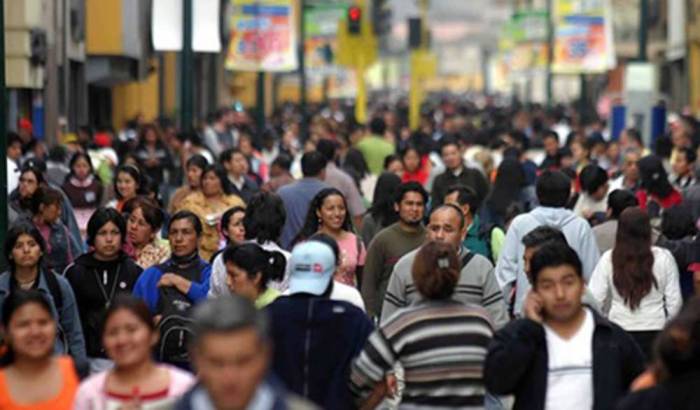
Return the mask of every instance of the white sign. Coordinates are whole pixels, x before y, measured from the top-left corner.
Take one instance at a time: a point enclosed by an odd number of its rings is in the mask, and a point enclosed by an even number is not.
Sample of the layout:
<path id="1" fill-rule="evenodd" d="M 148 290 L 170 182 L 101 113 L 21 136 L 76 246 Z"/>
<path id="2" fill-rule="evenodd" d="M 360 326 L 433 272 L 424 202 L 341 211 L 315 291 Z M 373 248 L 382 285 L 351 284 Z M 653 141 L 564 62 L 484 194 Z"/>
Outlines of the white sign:
<path id="1" fill-rule="evenodd" d="M 153 0 L 152 7 L 151 33 L 153 41 L 153 46 L 156 51 L 181 51 L 183 42 L 183 0 Z M 220 4 L 218 0 L 192 0 L 192 49 L 196 52 L 202 52 L 217 53 L 221 51 L 220 32 Z"/>

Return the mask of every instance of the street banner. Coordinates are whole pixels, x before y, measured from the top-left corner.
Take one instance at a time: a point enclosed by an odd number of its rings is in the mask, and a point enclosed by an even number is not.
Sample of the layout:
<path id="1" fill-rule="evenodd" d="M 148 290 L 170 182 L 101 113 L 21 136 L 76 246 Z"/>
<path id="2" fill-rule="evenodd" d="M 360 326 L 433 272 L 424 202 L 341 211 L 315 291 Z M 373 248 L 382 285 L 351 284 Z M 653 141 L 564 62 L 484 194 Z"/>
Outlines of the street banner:
<path id="1" fill-rule="evenodd" d="M 296 48 L 297 40 L 295 11 L 292 0 L 230 0 L 233 7 L 230 27 L 229 46 L 225 62 L 226 69 L 241 71 L 285 72 L 297 70 L 298 65 Z"/>
<path id="2" fill-rule="evenodd" d="M 609 0 L 555 0 L 553 17 L 554 31 L 554 60 L 552 69 L 554 73 L 565 74 L 592 74 L 603 73 L 615 67 L 616 63 L 615 58 L 611 21 L 611 9 Z"/>
<path id="3" fill-rule="evenodd" d="M 151 35 L 154 51 L 181 51 L 183 42 L 183 0 L 153 0 L 151 12 Z M 220 9 L 218 0 L 197 0 L 192 2 L 192 48 L 194 52 L 209 53 L 221 53 L 220 28 L 219 19 Z"/>

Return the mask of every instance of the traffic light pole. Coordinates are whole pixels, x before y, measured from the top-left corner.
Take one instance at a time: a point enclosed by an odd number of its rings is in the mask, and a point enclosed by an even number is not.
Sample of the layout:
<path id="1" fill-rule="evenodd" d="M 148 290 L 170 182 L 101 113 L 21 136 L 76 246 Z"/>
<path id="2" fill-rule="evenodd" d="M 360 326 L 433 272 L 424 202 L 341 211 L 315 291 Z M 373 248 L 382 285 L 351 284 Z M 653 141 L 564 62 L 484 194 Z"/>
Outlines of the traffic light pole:
<path id="1" fill-rule="evenodd" d="M 547 0 L 547 67 L 546 90 L 547 106 L 551 108 L 553 105 L 553 75 L 552 68 L 554 56 L 554 33 L 553 10 L 553 0 Z"/>
<path id="2" fill-rule="evenodd" d="M 305 18 L 304 14 L 306 6 L 305 4 L 305 0 L 300 0 L 299 15 L 299 34 L 298 57 L 299 66 L 300 88 L 300 112 L 301 116 L 300 131 L 300 136 L 302 141 L 306 141 L 309 136 L 307 106 L 307 85 L 306 78 L 305 55 L 305 42 L 306 38 L 305 25 Z"/>

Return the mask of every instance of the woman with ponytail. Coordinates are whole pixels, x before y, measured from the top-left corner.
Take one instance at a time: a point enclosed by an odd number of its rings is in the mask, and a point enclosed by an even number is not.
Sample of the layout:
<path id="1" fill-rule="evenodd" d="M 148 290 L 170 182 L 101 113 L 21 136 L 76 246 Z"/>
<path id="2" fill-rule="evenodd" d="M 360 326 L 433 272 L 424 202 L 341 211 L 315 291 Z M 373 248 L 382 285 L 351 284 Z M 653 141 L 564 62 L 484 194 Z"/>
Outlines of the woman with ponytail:
<path id="1" fill-rule="evenodd" d="M 267 251 L 255 243 L 246 243 L 226 248 L 223 257 L 227 273 L 227 284 L 230 291 L 253 301 L 258 309 L 262 309 L 280 296 L 280 292 L 267 285 L 271 281 L 278 281 L 283 278 L 286 268 L 286 258 L 281 252 L 273 251 Z"/>
<path id="2" fill-rule="evenodd" d="M 619 217 L 615 245 L 613 249 L 603 254 L 591 277 L 588 286 L 592 294 L 609 319 L 632 335 L 649 359 L 655 337 L 668 321 L 678 313 L 682 304 L 678 269 L 672 254 L 668 250 L 652 246 L 650 216 L 638 207 L 631 207 L 623 211 Z"/>

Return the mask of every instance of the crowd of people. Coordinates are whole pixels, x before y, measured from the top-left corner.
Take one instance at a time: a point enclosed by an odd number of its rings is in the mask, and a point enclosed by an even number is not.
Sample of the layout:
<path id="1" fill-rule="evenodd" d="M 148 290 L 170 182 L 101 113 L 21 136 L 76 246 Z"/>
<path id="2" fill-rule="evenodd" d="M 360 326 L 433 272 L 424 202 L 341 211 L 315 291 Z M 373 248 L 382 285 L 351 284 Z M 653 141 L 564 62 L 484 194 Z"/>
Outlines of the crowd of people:
<path id="1" fill-rule="evenodd" d="M 671 117 L 668 134 L 646 139 L 633 127 L 611 137 L 603 120 L 583 121 L 572 108 L 511 105 L 503 108 L 447 98 L 425 109 L 418 131 L 408 129 L 405 106 L 377 105 L 368 124 L 355 123 L 350 109 L 337 102 L 314 108 L 307 134 L 301 134 L 303 117 L 294 105 L 284 105 L 269 118 L 266 129 L 256 129 L 246 111 L 224 107 L 194 131 L 180 131 L 166 118 L 151 123 L 137 117 L 118 132 L 83 128 L 51 147 L 33 136 L 30 123 L 8 135 L 8 216 L 11 223 L 3 246 L 7 271 L 0 275 L 0 409 L 438 409 L 691 409 L 700 397 L 700 209 L 700 123 L 691 116 Z"/>

